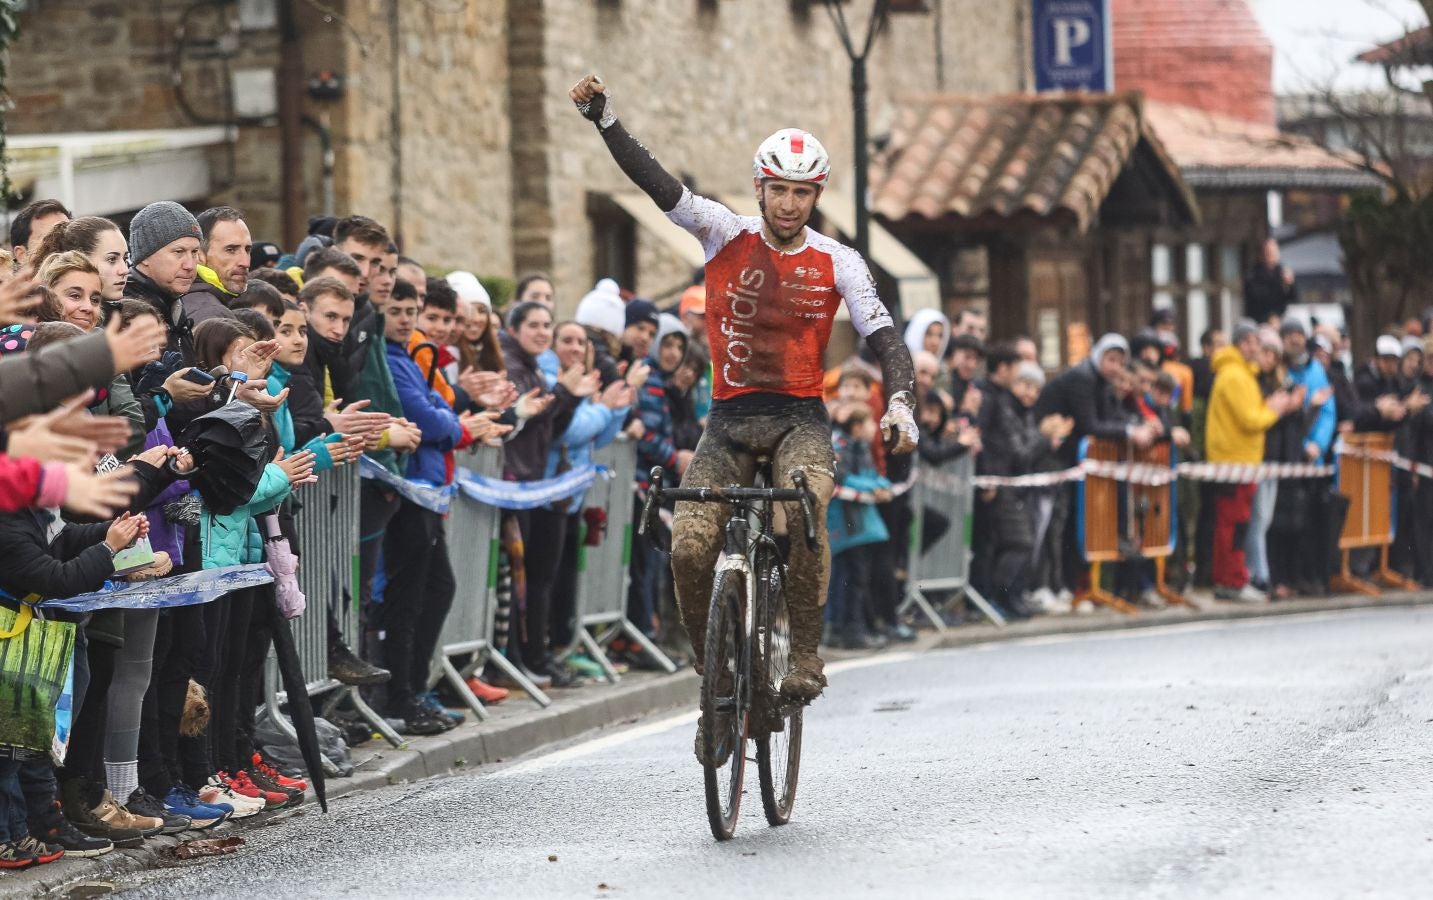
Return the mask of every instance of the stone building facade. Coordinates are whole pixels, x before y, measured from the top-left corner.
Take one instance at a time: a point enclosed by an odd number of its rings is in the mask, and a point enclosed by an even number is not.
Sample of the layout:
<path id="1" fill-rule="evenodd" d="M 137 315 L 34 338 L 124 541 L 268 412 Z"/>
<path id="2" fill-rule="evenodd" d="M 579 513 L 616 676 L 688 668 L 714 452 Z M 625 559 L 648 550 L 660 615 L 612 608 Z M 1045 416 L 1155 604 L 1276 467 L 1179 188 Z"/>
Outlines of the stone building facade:
<path id="1" fill-rule="evenodd" d="M 630 237 L 630 286 L 644 293 L 678 286 L 691 272 L 670 247 L 635 224 L 595 214 L 602 197 L 632 190 L 589 125 L 576 115 L 566 95 L 572 81 L 595 70 L 611 83 L 619 113 L 668 167 L 706 192 L 750 196 L 749 159 L 760 139 L 780 127 L 797 124 L 819 135 L 833 154 L 837 185 L 849 190 L 852 154 L 849 61 L 820 0 L 338 0 L 320 5 L 291 0 L 200 3 L 165 0 L 139 4 L 85 0 L 40 0 L 25 13 L 11 62 L 11 135 L 181 128 L 215 122 L 233 126 L 234 140 L 208 149 L 212 188 L 207 196 L 182 198 L 195 208 L 223 201 L 245 208 L 257 238 L 281 239 L 285 202 L 301 204 L 305 213 L 321 212 L 324 190 L 320 126 L 326 127 L 333 152 L 332 191 L 336 213 L 363 212 L 392 225 L 406 252 L 436 268 L 466 267 L 488 275 L 516 275 L 535 268 L 552 272 L 565 310 L 601 275 L 596 246 Z M 870 54 L 870 122 L 877 142 L 888 131 L 900 96 L 942 89 L 977 94 L 1019 90 L 1025 81 L 1026 5 L 1018 0 L 924 0 L 924 13 L 895 15 Z M 294 15 L 303 73 L 341 72 L 345 87 L 339 99 L 303 98 L 301 198 L 285 197 L 281 175 L 281 130 L 274 115 L 242 118 L 233 109 L 253 105 L 239 91 L 266 91 L 263 72 L 279 72 L 284 51 L 276 21 L 286 7 Z M 854 32 L 863 32 L 870 0 L 844 2 Z"/>

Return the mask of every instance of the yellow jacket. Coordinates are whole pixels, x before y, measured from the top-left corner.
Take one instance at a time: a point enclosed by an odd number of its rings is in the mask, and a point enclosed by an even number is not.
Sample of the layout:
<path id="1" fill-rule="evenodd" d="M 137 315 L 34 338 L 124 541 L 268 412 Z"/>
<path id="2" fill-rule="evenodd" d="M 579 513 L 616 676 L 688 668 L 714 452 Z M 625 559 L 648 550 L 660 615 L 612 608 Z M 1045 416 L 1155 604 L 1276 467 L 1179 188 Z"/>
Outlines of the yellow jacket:
<path id="1" fill-rule="evenodd" d="M 1211 363 L 1215 377 L 1208 405 L 1206 432 L 1206 459 L 1211 462 L 1258 463 L 1263 461 L 1266 431 L 1277 422 L 1278 416 L 1267 407 L 1257 381 L 1255 364 L 1245 360 L 1236 346 L 1226 346 L 1216 353 Z"/>

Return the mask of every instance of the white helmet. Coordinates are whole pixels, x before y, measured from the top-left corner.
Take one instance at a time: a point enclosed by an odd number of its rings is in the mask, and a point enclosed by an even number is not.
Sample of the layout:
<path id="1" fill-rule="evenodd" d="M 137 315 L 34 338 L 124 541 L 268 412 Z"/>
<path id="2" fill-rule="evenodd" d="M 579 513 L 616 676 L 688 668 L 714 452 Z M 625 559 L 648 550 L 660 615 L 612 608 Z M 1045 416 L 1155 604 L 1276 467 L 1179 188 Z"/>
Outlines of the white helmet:
<path id="1" fill-rule="evenodd" d="M 830 158 L 824 146 L 812 134 L 796 128 L 786 128 L 775 133 L 762 142 L 756 153 L 753 165 L 754 175 L 759 179 L 771 178 L 824 185 L 830 173 Z"/>

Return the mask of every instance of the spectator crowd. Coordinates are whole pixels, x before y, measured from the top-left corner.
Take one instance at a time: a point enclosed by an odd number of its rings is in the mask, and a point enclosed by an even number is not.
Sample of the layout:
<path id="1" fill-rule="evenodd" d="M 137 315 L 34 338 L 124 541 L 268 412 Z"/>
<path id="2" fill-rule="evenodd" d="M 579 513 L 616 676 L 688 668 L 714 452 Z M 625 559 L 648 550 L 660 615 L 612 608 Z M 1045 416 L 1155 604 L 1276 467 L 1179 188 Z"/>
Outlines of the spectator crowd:
<path id="1" fill-rule="evenodd" d="M 561 320 L 553 281 L 529 274 L 498 304 L 472 272 L 430 273 L 431 262 L 404 257 L 382 224 L 365 216 L 317 217 L 294 252 L 253 238 L 241 210 L 151 203 L 124 228 L 49 200 L 32 203 L 13 218 L 0 304 L 0 409 L 5 443 L 0 461 L 0 607 L 14 613 L 128 581 L 265 563 L 276 580 L 204 604 L 44 615 L 75 626 L 71 727 L 62 765 L 51 754 L 0 747 L 0 868 L 23 868 L 71 855 L 87 856 L 301 802 L 308 785 L 278 769 L 255 740 L 265 664 L 276 629 L 297 613 L 279 562 L 298 544 L 294 514 L 310 485 L 364 455 L 395 478 L 439 489 L 453 484 L 462 451 L 500 446 L 504 481 L 555 479 L 618 439 L 635 446 L 634 506 L 653 465 L 681 474 L 699 443 L 712 396 L 703 287 L 698 281 L 665 310 L 603 278 Z M 972 457 L 976 474 L 1006 478 L 1071 469 L 1087 436 L 1175 447 L 1180 459 L 1216 462 L 1336 462 L 1338 435 L 1351 430 L 1395 432 L 1399 453 L 1433 463 L 1433 360 L 1425 365 L 1424 320 L 1378 338 L 1375 356 L 1354 370 L 1345 334 L 1284 316 L 1279 278 L 1263 278 L 1264 320 L 1204 334 L 1197 354 L 1182 351 L 1171 312 L 1161 309 L 1139 335 L 1104 335 L 1083 361 L 1049 379 L 1030 338 L 988 343 L 982 315 L 917 312 L 904 331 L 915 365 L 921 443 L 917 460 L 886 455 L 876 424 L 885 410 L 879 368 L 866 348 L 828 373 L 826 386 L 839 484 L 862 498 L 836 500 L 827 511 L 834 563 L 827 605 L 828 644 L 868 649 L 915 636 L 899 613 L 910 531 L 912 470 Z M 346 646 L 336 611 L 315 603 L 303 614 L 328 618 L 329 676 L 360 688 L 401 733 L 440 734 L 464 720 L 430 684 L 430 666 L 457 592 L 452 558 L 464 544 L 447 519 L 382 479 L 363 479 L 359 507 L 360 646 Z M 1246 603 L 1327 590 L 1299 550 L 1326 537 L 1337 499 L 1325 477 L 1238 484 L 1179 484 L 1177 576 Z M 579 553 L 596 522 L 581 493 L 537 508 L 502 512 L 496 643 L 508 662 L 537 687 L 574 687 L 602 673 L 600 662 L 573 652 Z M 1077 485 L 982 488 L 975 497 L 973 585 L 1010 617 L 1067 612 L 1089 576 L 1077 550 Z M 648 635 L 682 656 L 668 562 L 653 544 L 634 545 L 627 617 Z M 1399 478 L 1397 566 L 1433 584 L 1433 494 L 1413 477 Z M 252 467 L 201 449 L 206 424 L 240 422 Z M 1134 562 L 1115 573 L 1117 590 L 1139 603 L 1157 603 L 1147 570 Z M 501 703 L 517 685 L 492 668 L 467 680 L 480 701 Z M 639 646 L 618 640 L 608 650 L 621 665 L 649 665 Z M 935 510 L 925 510 L 926 532 L 964 526 Z"/>

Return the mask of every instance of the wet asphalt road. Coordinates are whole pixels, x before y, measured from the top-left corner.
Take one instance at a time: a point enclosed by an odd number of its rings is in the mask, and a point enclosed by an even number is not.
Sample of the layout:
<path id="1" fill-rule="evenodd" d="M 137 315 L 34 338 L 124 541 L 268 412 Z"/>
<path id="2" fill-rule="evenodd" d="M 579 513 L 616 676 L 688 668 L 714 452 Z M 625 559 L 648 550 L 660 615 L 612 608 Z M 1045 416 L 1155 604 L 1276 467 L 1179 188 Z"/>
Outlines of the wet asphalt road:
<path id="1" fill-rule="evenodd" d="M 510 898 L 827 897 L 1429 897 L 1433 884 L 1433 611 L 1404 609 L 1196 625 L 998 644 L 838 669 L 808 720 L 801 784 L 792 825 L 772 830 L 762 820 L 753 764 L 737 839 L 718 846 L 706 830 L 698 768 L 691 758 L 691 718 L 665 718 L 485 773 L 390 789 L 252 833 L 241 855 L 149 875 L 124 897 L 497 897 Z"/>

